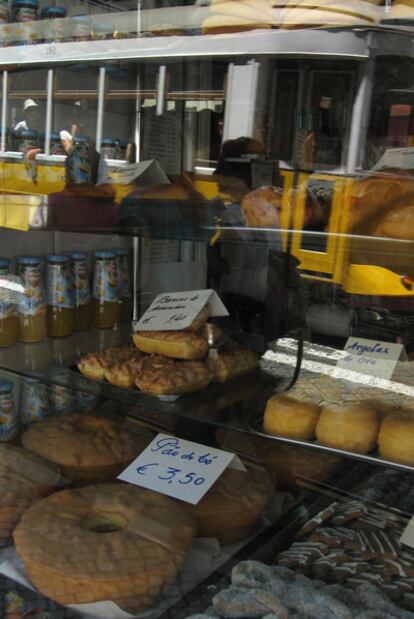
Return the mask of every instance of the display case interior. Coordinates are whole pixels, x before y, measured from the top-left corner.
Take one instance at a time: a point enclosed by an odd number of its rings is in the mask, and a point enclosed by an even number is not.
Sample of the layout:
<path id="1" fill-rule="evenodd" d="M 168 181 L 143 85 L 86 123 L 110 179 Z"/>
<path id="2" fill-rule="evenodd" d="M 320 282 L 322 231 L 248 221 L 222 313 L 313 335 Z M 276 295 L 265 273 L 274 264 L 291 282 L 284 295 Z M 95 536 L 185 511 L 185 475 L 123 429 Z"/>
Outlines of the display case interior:
<path id="1" fill-rule="evenodd" d="M 181 3 L 120 1 L 0 2 L 0 442 L 0 609 L 1 616 L 146 618 L 409 619 L 414 616 L 414 557 L 410 521 L 414 507 L 413 306 L 414 287 L 412 214 L 413 72 L 412 29 L 414 10 L 407 1 L 290 2 L 279 0 Z"/>

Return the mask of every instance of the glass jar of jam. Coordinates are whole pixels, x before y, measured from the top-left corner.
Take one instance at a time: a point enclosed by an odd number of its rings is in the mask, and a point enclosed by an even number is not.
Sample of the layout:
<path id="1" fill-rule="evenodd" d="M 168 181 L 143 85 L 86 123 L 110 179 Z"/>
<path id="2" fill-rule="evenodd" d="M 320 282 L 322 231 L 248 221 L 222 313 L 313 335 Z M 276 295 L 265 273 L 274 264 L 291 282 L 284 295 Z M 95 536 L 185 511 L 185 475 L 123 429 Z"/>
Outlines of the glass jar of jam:
<path id="1" fill-rule="evenodd" d="M 92 308 L 89 275 L 87 263 L 87 254 L 84 252 L 75 252 L 68 253 L 71 261 L 73 284 L 73 292 L 75 312 L 75 331 L 83 331 L 89 329 L 91 325 L 92 315 Z"/>
<path id="2" fill-rule="evenodd" d="M 72 388 L 71 375 L 69 370 L 61 368 L 55 368 L 49 371 L 49 377 L 52 382 L 48 387 L 50 412 L 51 415 L 59 415 L 75 412 L 75 394 Z"/>
<path id="3" fill-rule="evenodd" d="M 79 135 L 73 138 L 73 149 L 67 159 L 67 163 L 66 167 L 67 173 L 67 180 L 68 184 L 81 184 L 85 183 L 90 184 L 92 181 L 92 172 L 90 158 L 90 142 L 88 137 Z"/>
<path id="4" fill-rule="evenodd" d="M 32 44 L 38 42 L 38 35 L 35 23 L 37 19 L 38 4 L 38 0 L 14 0 L 12 4 L 12 21 L 21 25 L 16 32 L 18 32 L 18 38 L 15 43 L 22 45 Z"/>
<path id="5" fill-rule="evenodd" d="M 54 337 L 64 337 L 71 334 L 74 330 L 75 318 L 72 277 L 70 261 L 69 256 L 57 254 L 47 256 L 46 277 L 46 286 L 47 308 L 46 316 L 47 320 L 47 331 L 49 336 Z"/>
<path id="6" fill-rule="evenodd" d="M 101 155 L 105 160 L 110 159 L 116 159 L 119 145 L 119 140 L 112 138 L 103 138 L 101 142 Z"/>
<path id="7" fill-rule="evenodd" d="M 13 292 L 8 285 L 11 283 L 9 276 L 11 260 L 5 258 L 0 258 L 0 347 L 7 347 L 16 342 L 18 335 L 18 327 L 17 308 Z"/>
<path id="8" fill-rule="evenodd" d="M 0 0 L 0 24 L 8 23 L 8 0 Z"/>
<path id="9" fill-rule="evenodd" d="M 39 147 L 40 136 L 38 132 L 34 130 L 30 129 L 20 129 L 13 132 L 13 139 L 16 151 L 21 153 L 26 154 L 31 150 Z"/>
<path id="10" fill-rule="evenodd" d="M 65 27 L 62 19 L 66 17 L 67 13 L 66 9 L 62 7 L 49 6 L 42 8 L 40 16 L 41 20 L 48 20 L 47 27 L 45 31 L 45 37 L 44 42 L 49 43 L 55 43 L 64 41 L 65 37 Z"/>
<path id="11" fill-rule="evenodd" d="M 87 15 L 77 15 L 72 18 L 72 41 L 87 41 L 91 39 L 92 33 L 92 25 L 91 18 Z"/>
<path id="12" fill-rule="evenodd" d="M 42 258 L 30 256 L 22 256 L 17 258 L 17 272 L 24 290 L 19 294 L 18 311 L 19 332 L 18 337 L 19 341 L 26 343 L 32 343 L 42 341 L 46 336 L 46 307 L 43 281 Z"/>
<path id="13" fill-rule="evenodd" d="M 120 323 L 124 323 L 132 320 L 132 304 L 131 283 L 130 276 L 129 253 L 127 249 L 117 249 L 116 252 L 118 260 L 118 269 L 120 306 L 119 319 Z"/>
<path id="14" fill-rule="evenodd" d="M 21 388 L 19 410 L 19 420 L 23 425 L 28 425 L 43 418 L 49 414 L 49 401 L 47 387 L 45 384 L 34 378 L 24 378 L 21 384 Z"/>
<path id="15" fill-rule="evenodd" d="M 107 250 L 95 251 L 95 264 L 93 284 L 93 323 L 96 328 L 112 328 L 118 323 L 119 311 L 119 291 L 118 268 L 118 260 L 115 252 Z"/>
<path id="16" fill-rule="evenodd" d="M 13 388 L 13 383 L 1 379 L 0 384 L 0 441 L 8 441 L 17 433 L 17 418 L 12 394 Z"/>
<path id="17" fill-rule="evenodd" d="M 60 134 L 56 132 L 52 132 L 50 136 L 50 154 L 53 155 L 64 155 L 66 154 L 60 137 Z"/>

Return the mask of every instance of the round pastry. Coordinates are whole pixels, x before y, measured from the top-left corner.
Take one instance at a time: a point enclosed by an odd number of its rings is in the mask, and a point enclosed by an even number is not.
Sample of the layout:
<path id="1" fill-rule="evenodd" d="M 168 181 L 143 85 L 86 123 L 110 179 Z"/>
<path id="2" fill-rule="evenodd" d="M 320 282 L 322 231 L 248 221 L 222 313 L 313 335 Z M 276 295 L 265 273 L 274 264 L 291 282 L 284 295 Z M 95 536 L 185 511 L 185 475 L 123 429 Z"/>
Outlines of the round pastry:
<path id="1" fill-rule="evenodd" d="M 58 467 L 35 454 L 22 448 L 9 444 L 0 444 L 0 544 L 7 542 L 15 525 L 26 508 L 37 498 L 48 493 L 58 485 L 61 475 Z"/>
<path id="2" fill-rule="evenodd" d="M 280 228 L 279 214 L 282 209 L 282 191 L 274 187 L 268 186 L 256 189 L 250 192 L 242 199 L 240 207 L 246 224 L 251 227 Z"/>
<path id="3" fill-rule="evenodd" d="M 268 400 L 265 411 L 263 424 L 265 432 L 270 434 L 283 436 L 294 439 L 305 440 L 314 438 L 316 425 L 320 414 L 320 407 L 314 404 L 307 403 L 296 400 L 285 395 L 274 395 Z"/>
<path id="4" fill-rule="evenodd" d="M 196 522 L 198 535 L 204 537 L 216 537 L 221 544 L 233 543 L 248 536 L 258 523 L 266 506 L 274 492 L 274 486 L 270 477 L 264 470 L 258 471 L 249 470 L 248 472 L 227 468 L 206 494 L 202 498 L 197 505 L 191 506 L 191 510 Z"/>
<path id="5" fill-rule="evenodd" d="M 414 202 L 410 204 L 403 204 L 392 209 L 385 213 L 373 232 L 374 236 L 388 237 L 405 240 L 414 240 L 413 221 L 414 223 Z"/>
<path id="6" fill-rule="evenodd" d="M 195 530 L 194 522 L 188 510 L 172 499 L 160 494 L 130 485 L 119 483 L 94 485 L 79 489 L 63 490 L 35 503 L 25 512 L 13 535 L 17 551 L 32 582 L 42 594 L 63 605 L 96 602 L 102 600 L 111 600 L 130 612 L 143 612 L 154 604 L 166 585 L 173 580 L 193 541 Z"/>
<path id="7" fill-rule="evenodd" d="M 62 473 L 75 483 L 91 483 L 95 481 L 108 481 L 114 479 L 149 443 L 154 436 L 148 431 L 141 428 L 135 431 L 126 427 L 122 419 L 116 420 L 97 416 L 75 413 L 43 420 L 31 425 L 22 436 L 22 442 L 23 446 L 60 466 Z"/>
<path id="8" fill-rule="evenodd" d="M 208 351 L 208 342 L 202 335 L 188 331 L 181 330 L 179 331 L 142 331 L 134 333 L 132 337 L 134 344 L 140 351 L 151 354 L 157 354 L 173 358 L 188 360 L 196 360 L 204 358 Z"/>
<path id="9" fill-rule="evenodd" d="M 322 444 L 339 449 L 361 453 L 367 453 L 375 447 L 379 428 L 379 420 L 377 411 L 365 404 L 340 407 L 335 405 L 323 407 L 316 428 L 316 434 L 318 441 Z"/>
<path id="10" fill-rule="evenodd" d="M 379 453 L 385 459 L 409 465 L 414 465 L 414 416 L 406 413 L 400 413 L 387 416 L 382 422 L 379 433 L 378 439 Z"/>

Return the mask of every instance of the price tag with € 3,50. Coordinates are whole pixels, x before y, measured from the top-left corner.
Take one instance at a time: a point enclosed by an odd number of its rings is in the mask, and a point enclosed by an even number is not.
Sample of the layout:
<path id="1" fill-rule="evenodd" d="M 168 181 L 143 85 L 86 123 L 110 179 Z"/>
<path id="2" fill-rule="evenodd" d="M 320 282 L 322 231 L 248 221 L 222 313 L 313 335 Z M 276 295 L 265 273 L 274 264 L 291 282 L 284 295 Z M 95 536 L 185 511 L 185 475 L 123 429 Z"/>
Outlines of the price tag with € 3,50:
<path id="1" fill-rule="evenodd" d="M 242 470 L 244 467 L 238 457 L 229 452 L 159 433 L 142 453 L 119 475 L 118 479 L 162 493 L 196 505 L 204 495 L 228 466 Z"/>

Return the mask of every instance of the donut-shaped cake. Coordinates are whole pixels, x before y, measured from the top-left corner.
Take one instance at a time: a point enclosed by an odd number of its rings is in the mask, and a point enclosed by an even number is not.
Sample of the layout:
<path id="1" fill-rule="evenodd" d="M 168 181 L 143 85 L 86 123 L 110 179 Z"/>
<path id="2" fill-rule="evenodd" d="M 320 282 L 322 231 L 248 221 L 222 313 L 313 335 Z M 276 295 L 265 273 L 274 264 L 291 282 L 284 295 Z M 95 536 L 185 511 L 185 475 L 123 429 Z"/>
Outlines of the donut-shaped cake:
<path id="1" fill-rule="evenodd" d="M 224 472 L 197 504 L 190 507 L 197 524 L 197 535 L 204 537 L 215 537 L 223 544 L 233 543 L 247 537 L 258 524 L 268 503 L 274 492 L 274 486 L 270 477 L 264 470 L 258 471 L 254 470 L 244 471 L 228 468 Z"/>
<path id="2" fill-rule="evenodd" d="M 100 481 L 112 481 L 149 443 L 153 437 L 152 433 L 142 428 L 132 431 L 131 427 L 127 427 L 125 422 L 122 418 L 116 419 L 98 416 L 75 413 L 67 415 L 46 419 L 31 425 L 21 438 L 23 446 L 36 453 L 59 466 L 64 474 L 72 481 L 78 483 L 92 483 Z"/>
<path id="3" fill-rule="evenodd" d="M 58 467 L 35 454 L 22 448 L 9 444 L 0 444 L 0 543 L 7 542 L 15 525 L 26 508 L 36 499 L 52 490 L 58 485 L 61 475 Z"/>
<path id="4" fill-rule="evenodd" d="M 130 612 L 139 613 L 153 606 L 167 584 L 173 581 L 193 541 L 195 530 L 193 518 L 185 508 L 169 497 L 127 484 L 117 483 L 94 485 L 78 489 L 64 490 L 34 503 L 24 514 L 13 535 L 17 551 L 32 582 L 42 594 L 63 605 L 111 600 Z"/>

